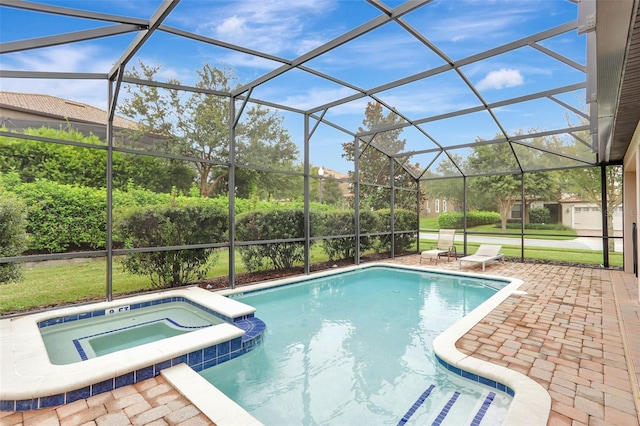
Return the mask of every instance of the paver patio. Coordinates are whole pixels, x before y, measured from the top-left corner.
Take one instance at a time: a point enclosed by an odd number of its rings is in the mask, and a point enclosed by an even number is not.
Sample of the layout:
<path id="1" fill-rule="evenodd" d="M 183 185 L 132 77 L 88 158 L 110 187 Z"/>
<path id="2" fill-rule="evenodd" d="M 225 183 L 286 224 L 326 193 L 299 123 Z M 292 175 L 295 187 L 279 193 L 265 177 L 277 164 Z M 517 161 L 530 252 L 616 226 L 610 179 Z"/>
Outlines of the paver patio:
<path id="1" fill-rule="evenodd" d="M 600 425 L 637 426 L 640 403 L 640 313 L 636 277 L 621 272 L 592 268 L 507 262 L 488 264 L 484 274 L 514 277 L 525 281 L 521 288 L 527 294 L 510 296 L 457 342 L 458 348 L 467 354 L 522 372 L 540 383 L 551 395 L 553 403 L 548 425 Z M 205 425 L 214 424 L 160 377 L 57 408 L 21 413 L 0 412 L 0 425 L 124 425 L 131 424 L 176 425 Z M 438 269 L 459 270 L 459 263 L 442 261 L 421 266 Z M 420 255 L 396 258 L 391 263 L 420 266 Z M 481 266 L 463 266 L 463 270 L 482 274 Z"/>

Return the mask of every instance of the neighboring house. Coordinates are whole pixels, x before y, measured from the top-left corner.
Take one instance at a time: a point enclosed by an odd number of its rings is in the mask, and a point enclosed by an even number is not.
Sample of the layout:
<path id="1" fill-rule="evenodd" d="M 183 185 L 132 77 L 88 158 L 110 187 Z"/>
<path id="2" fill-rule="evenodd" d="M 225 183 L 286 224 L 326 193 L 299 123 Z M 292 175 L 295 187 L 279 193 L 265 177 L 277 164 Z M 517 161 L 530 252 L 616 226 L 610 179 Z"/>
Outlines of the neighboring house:
<path id="1" fill-rule="evenodd" d="M 353 197 L 352 186 L 349 180 L 349 175 L 332 169 L 327 168 L 323 166 L 322 168 L 323 172 L 323 177 L 326 178 L 328 177 L 341 180 L 337 183 L 344 199 L 351 198 Z M 321 185 L 320 181 L 318 183 Z M 322 186 L 320 188 L 321 191 Z"/>
<path id="2" fill-rule="evenodd" d="M 456 210 L 453 203 L 448 202 L 447 198 L 437 199 L 424 199 L 422 202 L 420 216 L 423 217 L 437 217 L 439 214 L 447 212 L 455 212 Z"/>
<path id="3" fill-rule="evenodd" d="M 574 196 L 568 196 L 556 202 L 552 201 L 532 201 L 529 208 L 547 208 L 550 212 L 550 223 L 559 223 L 565 226 L 581 231 L 602 231 L 602 221 L 600 205 L 595 203 L 586 201 Z M 614 231 L 621 236 L 622 228 L 622 206 L 619 206 L 613 214 L 613 221 Z M 511 219 L 522 219 L 522 210 L 521 203 L 517 202 L 514 206 L 511 213 Z"/>
<path id="4" fill-rule="evenodd" d="M 88 136 L 91 132 L 102 140 L 106 139 L 107 112 L 87 104 L 43 94 L 34 94 L 0 91 L 0 127 L 5 127 L 9 130 L 22 130 L 28 128 L 39 128 L 43 126 L 62 129 L 73 128 Z M 119 116 L 114 116 L 114 127 L 122 129 L 134 129 L 138 126 L 136 122 Z"/>
<path id="5" fill-rule="evenodd" d="M 577 230 L 594 231 L 602 231 L 602 219 L 601 206 L 598 204 L 581 200 L 577 197 L 567 197 L 559 201 L 563 212 L 563 217 L 562 224 Z M 616 235 L 622 235 L 622 227 L 623 217 L 622 206 L 618 206 L 613 213 L 613 227 Z"/>

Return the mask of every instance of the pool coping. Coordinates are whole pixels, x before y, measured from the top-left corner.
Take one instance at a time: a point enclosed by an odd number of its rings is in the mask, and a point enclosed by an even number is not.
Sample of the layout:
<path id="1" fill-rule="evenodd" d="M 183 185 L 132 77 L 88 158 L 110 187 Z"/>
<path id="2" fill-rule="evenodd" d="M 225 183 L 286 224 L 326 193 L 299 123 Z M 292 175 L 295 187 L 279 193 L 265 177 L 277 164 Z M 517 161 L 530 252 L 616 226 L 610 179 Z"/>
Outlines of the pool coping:
<path id="1" fill-rule="evenodd" d="M 422 272 L 432 272 L 440 275 L 463 276 L 479 279 L 507 282 L 506 286 L 458 321 L 434 339 L 433 346 L 436 355 L 441 364 L 451 366 L 449 370 L 466 378 L 473 376 L 480 382 L 492 381 L 510 388 L 513 398 L 503 422 L 505 426 L 520 426 L 524 420 L 529 426 L 546 425 L 551 411 L 551 396 L 539 383 L 519 372 L 462 353 L 456 346 L 456 342 L 509 296 L 519 296 L 527 294 L 517 289 L 524 283 L 521 279 L 460 271 L 450 272 L 432 268 L 393 264 L 382 262 L 373 262 L 362 265 L 355 265 L 334 270 L 319 271 L 303 277 L 298 276 L 248 285 L 233 289 L 218 290 L 216 293 L 227 296 L 242 294 L 279 287 L 364 268 L 379 266 Z M 206 409 L 206 405 L 200 406 L 192 399 L 200 397 L 188 389 L 178 389 L 184 396 L 191 400 L 201 410 Z M 196 372 L 183 372 L 189 376 Z M 216 407 L 224 411 L 226 406 Z M 225 426 L 225 422 L 217 423 L 221 426 Z M 456 372 L 456 367 L 461 373 Z M 498 385 L 496 389 L 501 390 Z"/>
<path id="2" fill-rule="evenodd" d="M 116 308 L 120 306 L 174 297 L 185 298 L 230 318 L 241 318 L 254 315 L 255 309 L 247 305 L 197 287 L 191 287 L 157 293 L 134 296 L 107 302 L 101 302 L 89 305 L 75 306 L 0 320 L 0 374 L 2 385 L 0 389 L 0 402 L 23 401 L 28 405 L 30 400 L 36 401 L 34 408 L 39 408 L 37 401 L 42 398 L 67 398 L 70 393 L 87 388 L 92 395 L 94 388 L 121 377 L 129 376 L 131 372 L 146 371 L 151 366 L 154 375 L 159 373 L 154 366 L 178 363 L 189 353 L 242 337 L 246 331 L 230 323 L 219 324 L 180 335 L 87 360 L 65 365 L 54 365 L 50 361 L 37 324 L 55 317 L 71 317 L 91 311 Z"/>

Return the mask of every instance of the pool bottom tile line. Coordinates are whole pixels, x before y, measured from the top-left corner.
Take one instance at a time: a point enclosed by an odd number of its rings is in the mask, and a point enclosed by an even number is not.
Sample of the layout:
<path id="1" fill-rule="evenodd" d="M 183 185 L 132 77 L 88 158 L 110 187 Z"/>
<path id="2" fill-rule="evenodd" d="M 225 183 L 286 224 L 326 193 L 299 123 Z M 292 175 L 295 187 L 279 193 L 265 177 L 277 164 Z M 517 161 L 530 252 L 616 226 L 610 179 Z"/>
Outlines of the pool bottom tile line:
<path id="1" fill-rule="evenodd" d="M 405 414 L 399 422 L 397 426 L 404 426 L 417 410 L 424 402 L 428 398 L 435 387 L 433 384 L 428 387 L 410 408 Z"/>

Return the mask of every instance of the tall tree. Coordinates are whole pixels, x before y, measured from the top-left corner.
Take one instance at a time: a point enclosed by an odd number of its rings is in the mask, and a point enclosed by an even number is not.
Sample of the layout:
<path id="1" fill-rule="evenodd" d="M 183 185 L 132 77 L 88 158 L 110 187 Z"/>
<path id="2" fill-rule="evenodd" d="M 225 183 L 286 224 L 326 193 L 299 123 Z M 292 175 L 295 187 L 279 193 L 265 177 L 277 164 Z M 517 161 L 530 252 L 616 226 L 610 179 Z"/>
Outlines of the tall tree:
<path id="1" fill-rule="evenodd" d="M 540 151 L 532 149 L 519 150 L 517 158 L 509 143 L 495 143 L 491 144 L 474 146 L 472 154 L 468 158 L 468 164 L 472 172 L 482 175 L 470 179 L 470 189 L 490 201 L 500 214 L 502 231 L 505 232 L 507 221 L 514 206 L 522 197 L 522 174 L 520 170 L 520 164 L 535 164 Z M 557 187 L 551 173 L 524 173 L 524 180 L 525 198 L 542 199 L 548 198 L 557 193 Z M 486 173 L 491 173 L 491 175 L 482 176 Z"/>
<path id="2" fill-rule="evenodd" d="M 229 146 L 229 114 L 230 100 L 228 96 L 204 93 L 159 89 L 155 87 L 137 85 L 127 87 L 129 95 L 120 105 L 120 112 L 139 121 L 145 132 L 158 135 L 164 143 L 159 147 L 165 151 L 195 158 L 194 165 L 197 171 L 201 196 L 208 196 L 220 192 L 219 188 L 228 176 Z M 297 147 L 291 140 L 286 129 L 282 127 L 282 118 L 271 110 L 252 105 L 245 110 L 243 119 L 236 128 L 237 159 L 239 163 L 265 166 L 269 168 L 283 168 L 288 170 L 298 155 Z M 198 71 L 199 81 L 195 84 L 197 88 L 227 93 L 239 85 L 233 70 L 216 68 L 206 64 Z M 150 67 L 140 62 L 140 70 L 134 67 L 130 73 L 133 77 L 153 80 L 161 66 Z M 244 178 L 254 182 L 248 184 L 260 187 L 262 178 L 266 185 L 272 185 L 261 172 L 247 174 Z M 181 84 L 176 80 L 169 80 L 171 84 Z"/>
<path id="3" fill-rule="evenodd" d="M 388 208 L 390 192 L 385 188 L 391 186 L 391 180 L 394 179 L 394 185 L 398 187 L 417 188 L 417 184 L 410 174 L 401 168 L 399 164 L 394 164 L 395 174 L 391 176 L 391 164 L 389 156 L 400 153 L 405 148 L 406 140 L 400 138 L 403 128 L 383 131 L 359 141 L 359 170 L 361 186 L 360 191 L 361 202 L 366 206 L 375 209 Z M 369 132 L 402 123 L 403 119 L 392 111 L 385 116 L 382 105 L 378 103 L 368 102 L 365 112 L 365 117 L 362 122 L 364 127 L 359 127 L 359 133 Z M 342 143 L 343 151 L 342 157 L 350 161 L 355 161 L 355 151 L 354 141 Z M 415 195 L 405 195 L 414 199 L 412 200 L 396 200 L 401 204 L 405 205 L 409 204 L 415 205 Z M 350 176 L 352 179 L 354 174 L 350 172 Z"/>
<path id="4" fill-rule="evenodd" d="M 443 199 L 447 200 L 447 204 L 453 211 L 462 211 L 464 199 L 464 184 L 460 170 L 454 164 L 463 165 L 463 158 L 457 154 L 450 154 L 452 161 L 440 161 L 437 166 L 434 172 L 427 171 L 422 179 L 423 181 L 422 187 L 428 199 Z"/>

